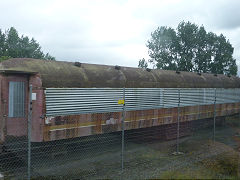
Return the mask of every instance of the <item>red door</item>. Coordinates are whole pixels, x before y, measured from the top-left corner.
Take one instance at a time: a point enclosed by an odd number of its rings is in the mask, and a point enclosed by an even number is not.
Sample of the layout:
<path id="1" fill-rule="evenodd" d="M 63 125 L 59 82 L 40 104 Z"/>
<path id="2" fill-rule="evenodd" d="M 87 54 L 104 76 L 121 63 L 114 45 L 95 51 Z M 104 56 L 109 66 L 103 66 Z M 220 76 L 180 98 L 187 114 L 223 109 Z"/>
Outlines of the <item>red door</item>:
<path id="1" fill-rule="evenodd" d="M 5 125 L 5 136 L 18 137 L 27 135 L 27 119 L 28 115 L 27 111 L 28 107 L 28 75 L 25 75 L 21 74 L 19 75 L 6 75 L 4 76 L 2 86 L 3 84 L 4 88 L 2 88 L 2 97 L 4 109 Z"/>

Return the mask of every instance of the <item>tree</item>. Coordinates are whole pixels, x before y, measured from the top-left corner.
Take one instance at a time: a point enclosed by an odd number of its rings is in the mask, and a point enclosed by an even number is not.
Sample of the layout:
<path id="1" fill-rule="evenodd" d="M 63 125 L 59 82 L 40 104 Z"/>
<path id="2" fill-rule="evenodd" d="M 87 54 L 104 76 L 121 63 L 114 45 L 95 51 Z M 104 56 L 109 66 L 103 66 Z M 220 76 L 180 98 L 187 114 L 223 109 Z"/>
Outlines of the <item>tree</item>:
<path id="1" fill-rule="evenodd" d="M 11 58 L 33 58 L 49 60 L 55 60 L 55 58 L 48 53 L 44 54 L 41 49 L 41 47 L 37 41 L 33 38 L 30 41 L 29 37 L 22 35 L 20 38 L 17 31 L 14 27 L 9 28 L 4 34 L 0 28 L 0 61 L 2 61 Z"/>
<path id="2" fill-rule="evenodd" d="M 148 66 L 148 65 L 147 61 L 143 58 L 144 59 L 140 59 L 139 62 L 138 67 L 146 69 Z"/>
<path id="3" fill-rule="evenodd" d="M 224 35 L 220 34 L 219 36 L 212 32 L 206 32 L 204 26 L 199 26 L 193 23 L 182 21 L 184 22 L 180 22 L 176 30 L 170 27 L 161 26 L 151 33 L 151 38 L 147 42 L 147 46 L 149 49 L 149 55 L 151 59 L 148 60 L 149 63 L 154 63 L 158 69 L 173 70 L 195 72 L 214 73 L 232 75 L 237 75 L 237 69 L 236 60 L 232 57 L 234 49 L 230 43 Z M 141 59 L 138 64 L 140 65 L 143 63 Z"/>

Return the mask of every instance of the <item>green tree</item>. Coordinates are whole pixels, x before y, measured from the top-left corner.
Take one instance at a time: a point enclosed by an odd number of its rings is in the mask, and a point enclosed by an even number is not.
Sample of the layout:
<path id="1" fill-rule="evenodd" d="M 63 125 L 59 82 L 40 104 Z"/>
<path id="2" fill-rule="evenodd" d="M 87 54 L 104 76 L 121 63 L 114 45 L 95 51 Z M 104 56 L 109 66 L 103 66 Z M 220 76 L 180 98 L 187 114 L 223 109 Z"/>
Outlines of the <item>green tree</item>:
<path id="1" fill-rule="evenodd" d="M 176 30 L 170 27 L 161 26 L 151 33 L 151 38 L 147 41 L 147 45 L 150 58 L 148 63 L 154 63 L 158 69 L 173 70 L 196 72 L 213 73 L 232 75 L 237 75 L 237 69 L 236 60 L 232 57 L 234 49 L 229 41 L 224 35 L 220 34 L 219 36 L 212 32 L 206 32 L 204 26 L 199 26 L 193 23 L 182 21 L 184 22 L 180 22 Z M 138 64 L 140 65 L 143 63 L 141 59 Z"/>
<path id="2" fill-rule="evenodd" d="M 5 35 L 0 28 L 0 57 L 3 56 L 4 53 L 6 49 L 5 44 Z"/>
<path id="3" fill-rule="evenodd" d="M 4 34 L 0 28 L 0 61 L 2 61 L 11 58 L 33 58 L 49 60 L 55 60 L 55 58 L 48 53 L 44 54 L 38 42 L 33 38 L 30 41 L 29 37 L 22 35 L 20 38 L 17 31 L 14 27 L 9 28 Z"/>
<path id="4" fill-rule="evenodd" d="M 138 67 L 140 68 L 144 68 L 145 70 L 148 66 L 148 65 L 147 61 L 143 58 L 144 59 L 140 59 L 139 62 Z"/>

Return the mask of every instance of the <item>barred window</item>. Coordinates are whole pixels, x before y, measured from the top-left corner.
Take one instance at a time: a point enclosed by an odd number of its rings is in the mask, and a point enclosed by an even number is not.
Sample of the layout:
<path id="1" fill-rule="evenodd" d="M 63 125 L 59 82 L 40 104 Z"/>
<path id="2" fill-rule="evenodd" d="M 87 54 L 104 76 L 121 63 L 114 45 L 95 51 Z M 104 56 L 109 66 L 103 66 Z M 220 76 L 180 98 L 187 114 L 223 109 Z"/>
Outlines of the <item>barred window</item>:
<path id="1" fill-rule="evenodd" d="M 24 117 L 25 113 L 25 105 L 24 107 L 25 101 L 25 89 L 24 82 L 15 82 L 11 81 L 10 83 L 9 81 L 9 117 Z"/>

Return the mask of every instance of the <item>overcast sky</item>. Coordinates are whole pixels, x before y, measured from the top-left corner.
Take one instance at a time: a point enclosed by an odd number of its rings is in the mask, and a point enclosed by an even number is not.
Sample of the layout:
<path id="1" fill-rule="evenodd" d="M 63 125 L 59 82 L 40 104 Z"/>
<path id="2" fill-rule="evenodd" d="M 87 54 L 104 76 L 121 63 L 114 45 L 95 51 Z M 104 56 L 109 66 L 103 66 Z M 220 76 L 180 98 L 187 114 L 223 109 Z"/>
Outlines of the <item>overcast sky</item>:
<path id="1" fill-rule="evenodd" d="M 142 0 L 44 0 L 0 0 L 0 29 L 4 30 L 13 26 L 18 30 L 19 34 L 23 34 L 35 38 L 40 44 L 44 52 L 48 52 L 58 60 L 71 61 L 77 61 L 89 63 L 130 66 L 137 67 L 139 58 L 144 58 L 148 59 L 148 52 L 145 44 L 150 37 L 151 32 L 155 30 L 158 26 L 169 26 L 175 28 L 181 20 L 194 22 L 199 25 L 204 25 L 207 31 L 212 31 L 218 34 L 223 33 L 230 41 L 235 48 L 234 55 L 240 70 L 240 0 Z"/>

